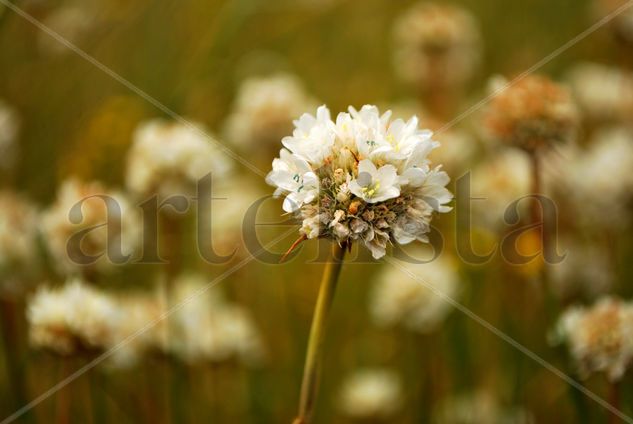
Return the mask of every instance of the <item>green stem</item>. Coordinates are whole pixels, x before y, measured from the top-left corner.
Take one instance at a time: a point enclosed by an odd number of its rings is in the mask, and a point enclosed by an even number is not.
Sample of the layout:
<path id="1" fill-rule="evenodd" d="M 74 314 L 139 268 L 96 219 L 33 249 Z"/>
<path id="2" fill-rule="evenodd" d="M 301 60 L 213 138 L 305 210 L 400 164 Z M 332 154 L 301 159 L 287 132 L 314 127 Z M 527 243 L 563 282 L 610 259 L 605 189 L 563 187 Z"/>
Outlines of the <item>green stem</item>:
<path id="1" fill-rule="evenodd" d="M 319 377 L 319 369 L 322 358 L 325 330 L 328 314 L 333 301 L 338 279 L 342 266 L 346 245 L 339 246 L 335 243 L 332 247 L 332 258 L 326 265 L 321 283 L 310 332 L 300 396 L 298 415 L 293 424 L 309 424 L 315 404 Z"/>

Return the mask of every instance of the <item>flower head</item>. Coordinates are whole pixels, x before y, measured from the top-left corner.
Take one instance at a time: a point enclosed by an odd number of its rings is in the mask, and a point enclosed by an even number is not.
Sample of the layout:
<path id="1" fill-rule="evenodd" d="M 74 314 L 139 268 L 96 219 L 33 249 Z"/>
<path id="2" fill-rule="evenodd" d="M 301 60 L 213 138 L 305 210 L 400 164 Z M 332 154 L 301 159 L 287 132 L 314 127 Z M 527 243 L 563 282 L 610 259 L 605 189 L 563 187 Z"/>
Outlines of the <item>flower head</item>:
<path id="1" fill-rule="evenodd" d="M 431 139 L 432 132 L 418 129 L 418 121 L 415 116 L 408 121 L 390 119 L 390 112 L 381 115 L 375 106 L 365 106 L 359 111 L 350 107 L 349 113 L 341 113 L 332 121 L 328 108 L 320 106 L 315 116 L 307 114 L 296 120 L 294 134 L 282 140 L 284 146 L 279 157 L 273 161 L 273 170 L 267 175 L 267 182 L 276 187 L 275 196 L 285 196 L 283 207 L 286 212 L 292 212 L 303 222 L 301 232 L 306 238 L 327 237 L 340 243 L 361 242 L 370 249 L 375 258 L 383 257 L 388 242 L 408 243 L 414 240 L 426 241 L 433 212 L 449 212 L 447 204 L 453 197 L 446 188 L 449 178 L 439 167 L 432 168 L 427 156 L 439 144 Z"/>
<path id="2" fill-rule="evenodd" d="M 156 119 L 141 124 L 136 131 L 134 137 L 134 143 L 129 153 L 126 180 L 128 188 L 135 192 L 143 194 L 158 193 L 165 196 L 189 193 L 199 179 L 211 172 L 216 176 L 222 176 L 228 174 L 232 164 L 200 132 L 186 125 Z"/>
<path id="3" fill-rule="evenodd" d="M 394 63 L 396 70 L 402 79 L 425 89 L 438 84 L 451 85 L 460 85 L 471 77 L 479 64 L 481 55 L 481 35 L 475 18 L 466 10 L 450 5 L 430 3 L 424 2 L 415 5 L 401 16 L 395 26 L 395 52 Z"/>
<path id="4" fill-rule="evenodd" d="M 605 372 L 610 380 L 616 381 L 621 378 L 633 359 L 633 304 L 615 298 L 605 297 L 589 308 L 579 307 L 573 307 L 569 309 L 560 317 L 557 327 L 557 337 L 567 342 L 572 355 L 579 365 L 581 372 L 586 375 L 592 372 Z"/>
<path id="5" fill-rule="evenodd" d="M 40 348 L 46 348 L 60 354 L 70 354 L 85 350 L 102 349 L 110 344 L 117 325 L 123 317 L 114 300 L 109 296 L 85 284 L 79 280 L 70 280 L 63 286 L 56 289 L 41 287 L 28 302 L 27 309 L 27 318 L 30 328 L 30 337 L 31 345 Z"/>
<path id="6" fill-rule="evenodd" d="M 348 377 L 345 381 L 342 388 L 339 401 L 339 406 L 342 412 L 351 417 L 362 419 L 377 419 L 390 417 L 402 406 L 403 396 L 401 380 L 397 374 L 387 369 L 365 369 L 356 372 Z"/>
<path id="7" fill-rule="evenodd" d="M 106 189 L 101 183 L 96 181 L 85 183 L 72 178 L 63 182 L 58 192 L 56 202 L 44 212 L 40 224 L 40 229 L 43 234 L 48 249 L 62 271 L 70 273 L 93 264 L 83 264 L 70 255 L 95 256 L 94 265 L 101 270 L 108 270 L 112 264 L 105 253 L 110 246 L 120 246 L 122 255 L 132 254 L 140 242 L 138 218 L 126 196 L 119 192 Z M 81 231 L 85 231 L 80 244 L 81 252 L 69 251 L 69 238 L 78 235 Z M 120 221 L 120 226 L 114 223 Z M 80 215 L 75 214 L 80 211 Z"/>
<path id="8" fill-rule="evenodd" d="M 542 76 L 529 75 L 509 85 L 503 79 L 494 81 L 492 85 L 494 96 L 489 105 L 486 114 L 484 124 L 491 137 L 503 143 L 517 147 L 532 152 L 571 139 L 574 134 L 577 123 L 577 112 L 569 91 L 565 88 Z"/>
<path id="9" fill-rule="evenodd" d="M 15 266 L 27 267 L 32 266 L 37 250 L 37 232 L 38 212 L 33 205 L 14 193 L 7 191 L 0 191 L 0 270 L 12 269 Z"/>
<path id="10" fill-rule="evenodd" d="M 301 83 L 296 77 L 286 74 L 278 74 L 266 77 L 255 77 L 247 79 L 241 84 L 233 110 L 227 119 L 224 132 L 226 139 L 238 146 L 245 149 L 269 152 L 271 147 L 276 150 L 276 145 L 281 138 L 292 130 L 292 120 L 303 111 L 312 108 L 315 103 L 306 93 Z"/>

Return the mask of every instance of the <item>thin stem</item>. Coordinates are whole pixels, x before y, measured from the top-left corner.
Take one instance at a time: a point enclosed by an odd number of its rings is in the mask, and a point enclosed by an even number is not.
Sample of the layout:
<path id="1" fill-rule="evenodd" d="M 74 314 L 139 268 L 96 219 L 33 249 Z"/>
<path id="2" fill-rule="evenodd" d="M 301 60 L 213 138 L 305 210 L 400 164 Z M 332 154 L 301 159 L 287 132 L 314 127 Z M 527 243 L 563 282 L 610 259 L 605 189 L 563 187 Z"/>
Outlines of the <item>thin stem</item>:
<path id="1" fill-rule="evenodd" d="M 302 382 L 298 415 L 293 424 L 309 424 L 315 403 L 319 378 L 319 370 L 322 358 L 325 331 L 325 327 L 334 296 L 345 253 L 346 245 L 340 246 L 335 243 L 332 247 L 332 258 L 326 265 L 323 275 L 311 327 Z"/>
<path id="2" fill-rule="evenodd" d="M 610 405 L 616 409 L 620 411 L 620 386 L 619 382 L 615 381 L 609 384 L 609 396 L 608 400 Z M 617 424 L 621 422 L 621 421 L 617 415 L 609 412 L 609 424 Z"/>

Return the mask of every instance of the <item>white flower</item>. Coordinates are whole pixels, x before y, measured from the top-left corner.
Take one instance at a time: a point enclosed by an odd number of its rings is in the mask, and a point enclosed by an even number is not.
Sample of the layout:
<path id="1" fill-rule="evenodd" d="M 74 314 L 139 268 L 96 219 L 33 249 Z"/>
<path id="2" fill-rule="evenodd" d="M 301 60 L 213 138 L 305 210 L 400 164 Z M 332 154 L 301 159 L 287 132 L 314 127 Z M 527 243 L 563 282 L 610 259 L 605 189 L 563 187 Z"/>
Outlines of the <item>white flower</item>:
<path id="1" fill-rule="evenodd" d="M 133 144 L 128 154 L 126 181 L 128 188 L 137 193 L 144 194 L 158 193 L 165 196 L 177 194 L 181 195 L 190 193 L 199 179 L 210 173 L 216 178 L 226 176 L 232 168 L 232 163 L 200 132 L 184 124 L 176 123 L 156 119 L 140 124 L 135 133 Z M 193 124 L 197 128 L 205 128 L 197 124 Z"/>
<path id="2" fill-rule="evenodd" d="M 591 307 L 571 307 L 561 316 L 557 325 L 555 337 L 559 340 L 566 341 L 572 355 L 580 367 L 580 371 L 585 375 L 595 372 L 605 372 L 611 381 L 618 381 L 623 375 L 633 359 L 633 304 L 612 297 L 604 297 Z"/>
<path id="3" fill-rule="evenodd" d="M 387 418 L 393 415 L 402 406 L 403 396 L 401 382 L 399 376 L 391 370 L 383 369 L 364 369 L 356 372 L 346 379 L 341 390 L 339 406 L 343 413 L 354 418 Z"/>
<path id="4" fill-rule="evenodd" d="M 458 294 L 460 279 L 454 262 L 442 256 L 428 263 L 418 264 L 403 263 L 406 273 L 396 267 L 390 267 L 382 273 L 373 289 L 370 301 L 370 310 L 373 321 L 382 326 L 391 326 L 399 324 L 411 330 L 426 333 L 436 329 L 452 309 L 451 305 L 433 291 L 429 286 L 451 298 Z M 419 260 L 427 256 L 419 248 L 412 252 L 411 256 Z M 410 277 L 409 273 L 415 275 L 417 279 Z"/>
<path id="5" fill-rule="evenodd" d="M 353 194 L 369 203 L 375 203 L 398 197 L 400 193 L 396 168 L 392 165 L 385 165 L 378 169 L 371 161 L 366 159 L 359 162 L 358 169 L 358 175 L 356 179 L 351 181 L 349 185 L 349 189 Z"/>
<path id="6" fill-rule="evenodd" d="M 629 120 L 633 115 L 633 73 L 625 72 L 618 68 L 595 63 L 579 63 L 568 72 L 567 79 L 574 95 L 584 113 L 590 118 L 596 121 Z"/>
<path id="7" fill-rule="evenodd" d="M 29 334 L 31 345 L 38 348 L 48 348 L 60 354 L 71 354 L 81 350 L 102 349 L 110 345 L 117 325 L 124 318 L 111 297 L 75 279 L 67 282 L 63 287 L 56 289 L 45 287 L 40 287 L 27 304 L 27 319 L 29 323 Z"/>
<path id="8" fill-rule="evenodd" d="M 245 149 L 270 152 L 269 146 L 273 146 L 276 153 L 278 141 L 292 130 L 293 119 L 305 110 L 312 108 L 315 102 L 306 94 L 302 85 L 296 77 L 286 74 L 279 74 L 266 77 L 255 77 L 244 80 L 239 89 L 233 111 L 227 119 L 225 126 L 225 133 L 226 139 Z"/>
<path id="9" fill-rule="evenodd" d="M 283 205 L 283 209 L 287 212 L 293 212 L 297 210 L 305 203 L 309 203 L 317 197 L 318 189 L 318 179 L 306 161 L 300 157 L 292 154 L 285 149 L 280 150 L 280 157 L 273 160 L 273 170 L 268 175 L 266 179 L 269 184 L 277 186 L 278 190 L 275 193 L 277 196 L 282 193 L 287 192 Z"/>
<path id="10" fill-rule="evenodd" d="M 328 237 L 340 243 L 359 241 L 367 247 L 377 259 L 383 256 L 390 241 L 405 243 L 415 240 L 425 241 L 434 212 L 446 212 L 451 209 L 445 205 L 452 200 L 452 195 L 446 188 L 450 178 L 439 167 L 431 168 L 428 155 L 439 144 L 432 140 L 430 131 L 418 129 L 418 121 L 415 117 L 405 122 L 401 119 L 391 120 L 391 112 L 380 114 L 378 107 L 366 105 L 359 110 L 350 107 L 348 113 L 340 113 L 333 122 L 325 105 L 318 108 L 316 116 L 305 114 L 296 122 L 293 136 L 284 138 L 280 157 L 273 161 L 273 168 L 266 181 L 276 187 L 275 196 L 285 196 L 283 208 L 303 221 L 301 232 L 310 238 Z"/>

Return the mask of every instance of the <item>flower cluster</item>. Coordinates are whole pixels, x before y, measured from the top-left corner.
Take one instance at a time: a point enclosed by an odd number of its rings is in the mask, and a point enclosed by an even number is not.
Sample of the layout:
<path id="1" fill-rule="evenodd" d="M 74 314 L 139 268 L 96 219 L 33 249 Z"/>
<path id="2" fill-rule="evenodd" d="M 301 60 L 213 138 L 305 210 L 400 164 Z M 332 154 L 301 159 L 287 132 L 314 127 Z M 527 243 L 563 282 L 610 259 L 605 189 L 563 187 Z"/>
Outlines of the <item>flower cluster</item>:
<path id="1" fill-rule="evenodd" d="M 126 196 L 119 192 L 108 190 L 99 181 L 84 183 L 73 178 L 63 182 L 58 191 L 56 202 L 43 213 L 40 228 L 50 253 L 57 263 L 61 271 L 69 273 L 95 265 L 101 270 L 107 270 L 112 264 L 104 254 L 112 246 L 121 247 L 120 253 L 127 255 L 133 253 L 140 242 L 140 228 L 139 220 Z M 81 240 L 80 251 L 68 251 L 70 237 L 79 235 L 81 231 L 86 231 Z M 95 263 L 83 264 L 77 260 L 80 256 L 84 258 L 88 256 L 95 256 Z M 120 228 L 114 223 L 120 221 Z"/>
<path id="2" fill-rule="evenodd" d="M 529 75 L 509 85 L 502 79 L 494 80 L 491 86 L 494 96 L 488 107 L 485 118 L 485 126 L 491 137 L 505 144 L 521 148 L 529 152 L 533 152 L 556 143 L 568 141 L 574 136 L 577 123 L 577 111 L 569 91 L 543 76 Z"/>
<path id="3" fill-rule="evenodd" d="M 198 180 L 211 172 L 218 177 L 227 174 L 231 168 L 231 164 L 211 142 L 200 132 L 186 125 L 156 119 L 141 124 L 136 130 L 132 147 L 129 153 L 126 179 L 128 188 L 132 191 L 143 194 L 152 193 L 158 193 L 165 196 L 190 193 Z"/>
<path id="4" fill-rule="evenodd" d="M 429 285 L 446 296 L 452 298 L 458 293 L 460 278 L 454 263 L 448 258 L 442 256 L 428 263 L 420 264 L 404 264 L 407 274 L 397 268 L 391 267 L 383 273 L 373 290 L 371 298 L 370 310 L 373 320 L 380 326 L 390 326 L 399 324 L 410 330 L 425 333 L 432 331 L 440 324 L 452 309 L 449 303 L 430 289 Z M 411 277 L 409 273 L 414 274 L 419 280 Z"/>
<path id="5" fill-rule="evenodd" d="M 395 41 L 396 45 L 394 62 L 397 71 L 403 80 L 425 88 L 438 84 L 440 80 L 447 85 L 458 85 L 468 80 L 477 68 L 481 55 L 481 37 L 477 23 L 472 15 L 467 11 L 457 7 L 443 4 L 419 3 L 402 15 L 395 26 Z"/>
<path id="6" fill-rule="evenodd" d="M 65 355 L 102 348 L 110 343 L 114 334 L 115 325 L 123 318 L 114 300 L 109 296 L 75 279 L 57 289 L 53 289 L 46 287 L 40 287 L 30 300 L 27 307 L 27 318 L 30 328 L 30 340 L 33 347 L 49 349 L 59 354 Z"/>
<path id="7" fill-rule="evenodd" d="M 272 145 L 276 149 L 277 142 L 292 130 L 292 120 L 306 110 L 312 109 L 317 104 L 306 93 L 301 83 L 296 77 L 286 74 L 278 74 L 267 77 L 255 77 L 245 80 L 240 87 L 233 110 L 226 123 L 224 132 L 226 139 L 244 149 L 269 150 Z"/>
<path id="8" fill-rule="evenodd" d="M 617 68 L 595 63 L 579 63 L 568 72 L 567 79 L 577 102 L 585 115 L 595 121 L 615 121 L 631 119 L 633 115 L 633 74 Z"/>
<path id="9" fill-rule="evenodd" d="M 567 342 L 571 353 L 580 366 L 580 372 L 585 375 L 594 372 L 605 372 L 610 380 L 617 381 L 622 377 L 633 358 L 633 304 L 614 298 L 607 297 L 600 300 L 590 308 L 578 307 L 572 307 L 565 312 L 559 320 L 556 331 L 557 338 Z"/>
<path id="10" fill-rule="evenodd" d="M 340 244 L 358 241 L 370 249 L 374 258 L 385 256 L 387 244 L 393 241 L 404 244 L 417 240 L 426 242 L 433 213 L 450 211 L 446 205 L 453 197 L 445 187 L 450 179 L 440 166 L 432 168 L 427 156 L 439 144 L 431 139 L 431 131 L 418 129 L 418 121 L 415 116 L 408 121 L 398 119 L 390 121 L 390 111 L 381 115 L 376 107 L 366 105 L 359 112 L 350 106 L 349 113 L 340 113 L 333 121 L 326 106 L 319 107 L 315 116 L 306 113 L 296 120 L 293 135 L 282 139 L 284 147 L 273 163 L 273 169 L 267 177 L 267 182 L 277 187 L 275 196 L 284 195 L 283 209 L 302 220 L 301 234 L 310 239 L 320 237 L 331 238 Z"/>
<path id="11" fill-rule="evenodd" d="M 365 369 L 357 371 L 346 379 L 341 390 L 339 405 L 340 410 L 346 415 L 355 418 L 372 420 L 389 418 L 402 406 L 403 398 L 402 381 L 396 373 L 387 369 L 375 368 L 377 369 Z"/>

